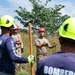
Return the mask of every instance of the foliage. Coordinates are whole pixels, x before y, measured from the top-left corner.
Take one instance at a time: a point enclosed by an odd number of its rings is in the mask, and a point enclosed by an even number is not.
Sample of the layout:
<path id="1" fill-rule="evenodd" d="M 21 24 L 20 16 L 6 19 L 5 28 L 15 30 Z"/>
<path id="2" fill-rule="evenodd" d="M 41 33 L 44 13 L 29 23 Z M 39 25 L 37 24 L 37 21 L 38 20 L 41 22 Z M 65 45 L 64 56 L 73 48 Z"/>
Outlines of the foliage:
<path id="1" fill-rule="evenodd" d="M 17 18 L 20 22 L 21 23 L 26 27 L 28 24 L 28 23 L 32 23 L 34 28 L 34 30 L 37 26 L 40 27 L 45 27 L 45 28 L 47 32 L 47 33 L 51 34 L 55 32 L 55 30 L 56 32 L 58 28 L 66 18 L 71 17 L 67 15 L 62 15 L 62 13 L 60 11 L 61 9 L 65 7 L 66 6 L 59 4 L 61 5 L 55 5 L 55 7 L 54 8 L 50 7 L 48 8 L 46 7 L 49 2 L 51 2 L 51 0 L 44 0 L 47 1 L 43 4 L 41 0 L 29 0 L 32 4 L 33 8 L 30 13 L 28 10 L 27 12 L 26 8 L 24 8 L 20 6 L 18 10 L 15 10 L 15 12 L 19 15 L 14 17 Z"/>

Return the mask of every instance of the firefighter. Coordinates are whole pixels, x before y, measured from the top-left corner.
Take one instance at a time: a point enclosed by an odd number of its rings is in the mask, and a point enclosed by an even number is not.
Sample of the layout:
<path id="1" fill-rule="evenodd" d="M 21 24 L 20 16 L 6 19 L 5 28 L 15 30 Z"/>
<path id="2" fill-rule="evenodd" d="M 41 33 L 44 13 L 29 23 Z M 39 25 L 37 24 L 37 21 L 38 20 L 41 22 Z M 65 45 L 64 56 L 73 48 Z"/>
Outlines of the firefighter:
<path id="1" fill-rule="evenodd" d="M 23 50 L 23 45 L 22 38 L 20 32 L 20 28 L 16 23 L 13 30 L 12 36 L 16 44 L 16 53 L 21 56 L 22 56 Z M 16 71 L 15 69 L 16 75 L 18 75 L 18 71 L 22 69 L 22 64 L 18 64 L 17 62 L 16 67 Z"/>
<path id="2" fill-rule="evenodd" d="M 21 35 L 19 32 L 20 28 L 16 23 L 15 26 L 13 30 L 12 36 L 14 39 L 16 43 L 16 50 L 17 54 L 22 56 L 23 50 L 24 52 L 23 47 L 23 43 Z"/>
<path id="3" fill-rule="evenodd" d="M 0 36 L 0 75 L 15 75 L 15 63 L 31 63 L 35 60 L 33 60 L 34 58 L 33 54 L 31 57 L 30 55 L 26 58 L 27 57 L 23 57 L 21 56 L 16 54 L 16 47 L 14 39 L 11 37 L 12 33 L 12 31 L 14 27 L 15 23 L 14 25 L 14 19 L 9 15 L 5 15 L 1 17 L 0 20 L 0 24 L 2 32 L 2 34 Z"/>
<path id="4" fill-rule="evenodd" d="M 63 24 L 59 27 L 59 33 L 60 37 L 59 35 L 59 41 L 61 45 L 61 51 L 51 55 L 41 60 L 38 66 L 36 73 L 36 75 L 74 75 L 75 73 L 75 18 L 69 17 L 71 18 L 66 19 Z"/>
<path id="5" fill-rule="evenodd" d="M 45 33 L 45 29 L 41 27 L 40 29 L 39 27 L 38 34 L 39 32 L 39 37 L 35 39 L 35 44 L 37 51 L 36 49 L 36 54 L 37 58 L 36 56 L 37 61 L 37 65 L 39 61 L 46 56 L 47 56 L 47 51 L 46 47 L 50 48 L 54 48 L 56 46 L 55 42 L 53 45 L 50 44 L 48 40 L 44 37 Z"/>

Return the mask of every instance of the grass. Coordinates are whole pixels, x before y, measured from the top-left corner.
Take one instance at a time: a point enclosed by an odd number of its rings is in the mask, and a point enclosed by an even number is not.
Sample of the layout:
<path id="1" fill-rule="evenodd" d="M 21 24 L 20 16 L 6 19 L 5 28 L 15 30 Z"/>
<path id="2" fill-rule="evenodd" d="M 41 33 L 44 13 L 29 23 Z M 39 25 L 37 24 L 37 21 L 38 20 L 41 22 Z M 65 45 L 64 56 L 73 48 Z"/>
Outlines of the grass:
<path id="1" fill-rule="evenodd" d="M 21 34 L 24 46 L 24 51 L 23 55 L 24 57 L 28 57 L 30 54 L 30 49 L 29 44 L 30 46 L 29 39 L 29 34 L 24 32 L 21 32 Z M 56 34 L 51 38 L 45 37 L 49 40 L 50 44 L 53 44 L 54 42 L 58 45 L 54 48 L 50 49 L 47 48 L 48 52 L 48 55 L 50 55 L 56 52 L 60 51 L 60 45 L 58 40 L 58 36 Z M 30 75 L 30 65 L 26 64 L 22 64 L 22 70 L 19 71 L 19 75 Z M 32 45 L 33 53 L 36 57 L 36 48 L 34 42 L 34 41 L 36 37 L 33 35 L 32 38 Z M 36 62 L 34 65 L 34 72 L 36 69 Z"/>
<path id="2" fill-rule="evenodd" d="M 18 75 L 29 75 L 29 74 L 26 70 L 22 69 L 18 72 Z"/>

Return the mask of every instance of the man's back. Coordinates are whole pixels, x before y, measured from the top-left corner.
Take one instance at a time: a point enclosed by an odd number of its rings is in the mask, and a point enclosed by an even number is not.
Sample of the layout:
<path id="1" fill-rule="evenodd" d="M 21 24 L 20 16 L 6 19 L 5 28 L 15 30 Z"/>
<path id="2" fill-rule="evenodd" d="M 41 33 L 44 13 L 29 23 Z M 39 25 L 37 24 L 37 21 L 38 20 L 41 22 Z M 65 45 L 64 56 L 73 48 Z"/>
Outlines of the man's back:
<path id="1" fill-rule="evenodd" d="M 43 58 L 45 59 L 41 60 L 37 70 L 36 75 L 74 75 L 75 69 L 75 54 L 71 53 L 63 53 L 59 52 L 61 53 L 57 53 L 47 57 L 48 58 Z M 43 63 L 42 64 L 42 62 L 43 62 Z"/>
<path id="2" fill-rule="evenodd" d="M 11 37 L 10 37 L 6 35 L 1 35 L 0 38 L 0 69 L 1 69 L 5 72 L 10 71 L 8 72 L 12 71 L 12 73 L 15 67 L 14 64 L 10 58 L 9 51 L 8 53 L 7 46 L 6 47 L 7 43 L 9 46 L 9 49 L 11 45 L 10 44 L 12 43 L 12 45 L 14 45 L 13 39 Z M 11 42 L 11 43 L 9 43 L 8 43 L 9 41 L 9 39 L 12 39 Z M 14 49 L 14 46 L 12 46 L 13 47 Z M 11 51 L 12 50 L 10 50 L 10 51 Z"/>

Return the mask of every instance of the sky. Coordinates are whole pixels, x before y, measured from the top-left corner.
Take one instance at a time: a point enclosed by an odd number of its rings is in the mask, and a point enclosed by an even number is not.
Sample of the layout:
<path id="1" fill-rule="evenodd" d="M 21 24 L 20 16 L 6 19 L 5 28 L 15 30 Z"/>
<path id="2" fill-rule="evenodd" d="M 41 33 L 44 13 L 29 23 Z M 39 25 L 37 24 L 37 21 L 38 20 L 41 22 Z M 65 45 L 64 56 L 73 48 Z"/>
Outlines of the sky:
<path id="1" fill-rule="evenodd" d="M 0 17 L 4 15 L 9 15 L 13 17 L 13 18 L 18 15 L 16 12 L 14 12 L 17 8 L 18 10 L 19 5 L 20 6 L 27 9 L 29 11 L 31 11 L 32 7 L 33 9 L 31 2 L 30 4 L 29 0 L 0 0 Z M 47 4 L 49 5 L 46 7 L 54 7 L 56 5 L 60 4 L 65 5 L 65 9 L 64 7 L 61 11 L 64 16 L 66 14 L 73 17 L 75 17 L 75 0 L 51 0 L 51 2 Z M 19 25 L 21 27 L 23 27 L 23 25 L 16 19 L 15 18 L 15 23 Z M 45 1 L 46 0 L 42 0 L 43 4 Z"/>

